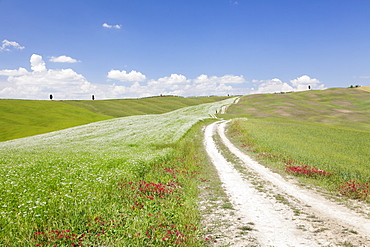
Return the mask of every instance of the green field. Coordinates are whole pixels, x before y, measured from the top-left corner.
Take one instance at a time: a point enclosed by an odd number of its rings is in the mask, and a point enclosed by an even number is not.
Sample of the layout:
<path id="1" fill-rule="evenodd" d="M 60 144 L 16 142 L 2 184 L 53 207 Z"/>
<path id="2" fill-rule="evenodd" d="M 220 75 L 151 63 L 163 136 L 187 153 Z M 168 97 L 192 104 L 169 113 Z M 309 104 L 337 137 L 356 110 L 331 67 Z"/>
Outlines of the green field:
<path id="1" fill-rule="evenodd" d="M 15 139 L 0 143 L 0 246 L 148 246 L 205 246 L 197 201 L 199 193 L 200 182 L 207 180 L 210 167 L 202 146 L 201 127 L 210 122 L 209 117 L 225 105 L 233 103 L 234 99 L 222 100 L 216 97 L 192 98 L 168 97 L 155 97 L 135 100 L 79 101 L 42 101 L 0 100 L 1 110 L 1 132 L 3 139 Z M 354 180 L 363 186 L 370 178 L 370 93 L 360 89 L 329 89 L 325 90 L 280 94 L 247 95 L 229 107 L 227 113 L 218 116 L 227 119 L 233 119 L 226 132 L 232 141 L 263 164 L 284 175 L 295 176 L 303 183 L 321 186 L 340 196 L 339 187 Z M 319 176 L 309 176 L 286 172 L 287 167 L 303 167 L 318 168 Z M 363 187 L 356 185 L 356 191 L 351 194 L 353 198 L 366 200 Z M 321 176 L 323 170 L 329 176 Z"/>
<path id="2" fill-rule="evenodd" d="M 106 120 L 63 130 L 0 143 L 0 246 L 86 246 L 170 246 L 174 245 L 193 246 L 204 245 L 200 236 L 198 208 L 196 204 L 202 164 L 195 146 L 202 143 L 201 137 L 194 140 L 191 128 L 200 122 L 207 119 L 224 105 L 232 103 L 234 99 L 182 108 L 165 114 L 134 116 Z"/>
<path id="3" fill-rule="evenodd" d="M 0 102 L 0 141 L 4 141 L 44 133 L 76 126 L 107 119 L 112 118 L 112 117 L 102 115 L 94 113 L 83 108 L 75 107 L 62 102 L 52 101 L 18 100 L 8 100 L 2 99 Z"/>
<path id="4" fill-rule="evenodd" d="M 226 99 L 228 97 L 195 97 L 189 98 L 170 96 L 166 96 L 162 97 L 152 97 L 137 99 L 104 100 L 88 101 L 65 101 L 65 103 L 84 108 L 89 110 L 95 113 L 115 117 L 123 117 L 135 115 L 160 114 L 168 112 L 184 107 L 213 102 Z"/>
<path id="5" fill-rule="evenodd" d="M 286 121 L 307 122 L 340 127 L 365 130 L 370 132 L 370 101 L 368 92 L 355 89 L 348 89 L 332 88 L 332 89 L 281 94 L 266 94 L 250 95 L 242 98 L 242 100 L 228 109 L 227 114 L 227 118 L 242 117 L 260 119 L 267 121 Z"/>
<path id="6" fill-rule="evenodd" d="M 225 99 L 225 97 L 198 97 L 194 98 L 172 97 L 151 97 L 153 98 L 133 99 L 111 100 L 81 101 L 46 101 L 24 100 L 12 100 L 0 99 L 0 141 L 4 141 L 53 131 L 67 128 L 116 117 L 123 117 L 135 115 L 155 114 L 159 114 L 172 111 L 183 107 L 219 101 Z"/>
<path id="7" fill-rule="evenodd" d="M 305 166 L 314 167 L 332 174 L 324 178 L 310 178 L 308 183 L 312 183 L 323 186 L 332 191 L 338 191 L 338 187 L 347 182 L 354 181 L 364 184 L 370 180 L 370 121 L 370 93 L 356 89 L 327 89 L 329 90 L 298 92 L 300 93 L 253 95 L 243 97 L 238 103 L 229 107 L 228 112 L 228 118 L 240 117 L 232 121 L 229 130 L 229 134 L 240 147 L 248 151 L 263 163 L 284 174 L 287 166 L 301 167 Z"/>

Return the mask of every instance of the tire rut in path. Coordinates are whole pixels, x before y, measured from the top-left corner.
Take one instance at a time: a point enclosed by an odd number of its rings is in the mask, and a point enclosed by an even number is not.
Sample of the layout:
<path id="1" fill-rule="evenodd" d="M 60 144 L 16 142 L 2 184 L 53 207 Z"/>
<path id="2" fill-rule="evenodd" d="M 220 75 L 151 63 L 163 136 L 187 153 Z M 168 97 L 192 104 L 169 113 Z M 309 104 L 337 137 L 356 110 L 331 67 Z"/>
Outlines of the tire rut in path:
<path id="1" fill-rule="evenodd" d="M 218 171 L 220 178 L 233 206 L 246 222 L 253 222 L 255 231 L 251 232 L 255 237 L 261 246 L 342 246 L 340 245 L 332 245 L 333 242 L 342 243 L 352 238 L 344 237 L 342 242 L 337 238 L 346 227 L 357 230 L 361 236 L 356 236 L 356 243 L 365 246 L 370 243 L 368 237 L 370 234 L 370 221 L 346 208 L 329 201 L 322 197 L 315 194 L 311 191 L 305 190 L 284 180 L 280 175 L 273 173 L 265 167 L 252 160 L 233 145 L 227 138 L 224 132 L 226 122 L 217 122 L 208 126 L 205 131 L 205 144 L 206 150 Z M 235 169 L 231 163 L 227 161 L 219 151 L 212 137 L 217 130 L 222 141 L 231 152 L 235 155 L 251 170 L 262 180 L 270 183 L 274 190 L 285 195 L 301 209 L 306 211 L 307 215 L 313 214 L 324 220 L 328 223 L 323 224 L 321 229 L 327 229 L 329 233 L 320 233 L 317 231 L 307 231 L 307 229 L 302 228 L 300 224 L 309 224 L 301 219 L 295 218 L 291 208 L 280 204 L 271 198 L 272 196 L 257 190 L 248 179 L 244 179 L 242 175 Z M 237 246 L 246 246 L 241 243 Z M 330 228 L 334 228 L 330 233 Z"/>

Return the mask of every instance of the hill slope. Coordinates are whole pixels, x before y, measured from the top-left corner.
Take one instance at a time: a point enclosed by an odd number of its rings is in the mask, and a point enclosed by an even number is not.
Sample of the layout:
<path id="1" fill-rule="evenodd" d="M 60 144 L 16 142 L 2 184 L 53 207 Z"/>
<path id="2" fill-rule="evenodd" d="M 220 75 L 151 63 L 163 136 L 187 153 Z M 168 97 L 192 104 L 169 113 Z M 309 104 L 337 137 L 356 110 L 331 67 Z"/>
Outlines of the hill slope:
<path id="1" fill-rule="evenodd" d="M 112 118 L 112 117 L 94 113 L 85 109 L 66 104 L 58 101 L 45 101 L 23 100 L 0 100 L 0 141 L 4 141 L 44 133 L 76 126 L 107 119 Z"/>
<path id="2" fill-rule="evenodd" d="M 117 117 L 123 117 L 135 115 L 158 114 L 172 111 L 183 107 L 219 101 L 226 97 L 199 97 L 193 98 L 171 97 L 151 97 L 153 98 L 133 99 L 107 100 L 87 101 L 45 101 L 23 100 L 10 100 L 4 99 L 0 100 L 0 141 L 4 141 L 19 138 L 40 134 L 76 126 Z"/>
<path id="3" fill-rule="evenodd" d="M 356 89 L 333 88 L 325 90 L 280 94 L 251 95 L 244 97 L 237 104 L 229 106 L 228 117 L 240 117 L 233 120 L 229 130 L 230 135 L 242 148 L 250 151 L 252 155 L 265 164 L 284 173 L 289 165 L 293 167 L 302 166 L 314 167 L 332 174 L 326 179 L 313 179 L 309 183 L 317 184 L 333 191 L 337 191 L 339 187 L 350 181 L 356 181 L 362 183 L 370 182 L 370 148 L 370 120 L 370 93 Z"/>
<path id="4" fill-rule="evenodd" d="M 293 121 L 317 123 L 366 130 L 370 130 L 370 96 L 369 92 L 356 89 L 338 88 L 332 88 L 332 89 L 281 94 L 267 94 L 249 95 L 242 98 L 238 104 L 233 104 L 228 110 L 227 118 L 240 117 L 264 119 L 264 121 L 275 121 L 279 119 L 286 121 L 289 120 Z"/>
<path id="5" fill-rule="evenodd" d="M 166 96 L 164 97 L 153 97 L 137 99 L 129 99 L 107 100 L 85 101 L 64 101 L 65 103 L 84 108 L 89 110 L 95 113 L 106 115 L 114 117 L 123 117 L 135 115 L 160 114 L 172 111 L 183 107 L 196 105 L 201 104 L 214 102 L 228 98 L 226 97 L 201 97 L 187 98 L 171 96 Z"/>

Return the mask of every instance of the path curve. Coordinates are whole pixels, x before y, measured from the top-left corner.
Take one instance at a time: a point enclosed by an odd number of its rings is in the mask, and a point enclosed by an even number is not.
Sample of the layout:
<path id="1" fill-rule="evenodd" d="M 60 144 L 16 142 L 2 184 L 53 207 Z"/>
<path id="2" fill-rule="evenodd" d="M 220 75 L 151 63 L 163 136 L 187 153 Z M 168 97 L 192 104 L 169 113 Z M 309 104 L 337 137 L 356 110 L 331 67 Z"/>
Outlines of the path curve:
<path id="1" fill-rule="evenodd" d="M 287 181 L 278 174 L 272 172 L 267 168 L 254 161 L 247 155 L 234 146 L 225 135 L 225 130 L 226 120 L 208 125 L 205 130 L 205 146 L 206 150 L 217 170 L 224 187 L 235 209 L 244 217 L 246 221 L 250 221 L 255 224 L 253 233 L 261 246 L 341 246 L 339 245 L 331 245 L 334 241 L 341 242 L 337 238 L 343 229 L 351 229 L 359 233 L 355 236 L 343 236 L 343 238 L 348 239 L 364 246 L 370 245 L 370 220 L 346 208 L 328 200 L 314 192 L 300 187 Z M 314 214 L 324 220 L 322 229 L 330 229 L 325 233 L 318 233 L 318 231 L 308 231 L 302 228 L 300 224 L 307 224 L 301 219 L 295 218 L 291 208 L 280 204 L 264 193 L 258 190 L 253 186 L 253 182 L 243 177 L 241 173 L 234 168 L 234 164 L 228 162 L 220 152 L 213 138 L 216 133 L 218 133 L 222 142 L 227 148 L 232 153 L 241 160 L 245 167 L 254 172 L 258 178 L 270 184 L 273 191 L 280 194 L 286 195 L 293 204 L 310 214 Z M 333 228 L 332 234 L 330 228 Z M 307 223 L 312 225 L 315 223 Z"/>

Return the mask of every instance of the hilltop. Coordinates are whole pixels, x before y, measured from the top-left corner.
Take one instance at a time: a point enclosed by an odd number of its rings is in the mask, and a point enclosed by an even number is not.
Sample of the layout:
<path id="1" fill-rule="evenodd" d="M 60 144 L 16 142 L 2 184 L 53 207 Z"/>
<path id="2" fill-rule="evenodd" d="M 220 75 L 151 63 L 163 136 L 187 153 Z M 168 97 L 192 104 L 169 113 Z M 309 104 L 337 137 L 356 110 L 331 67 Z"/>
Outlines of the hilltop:
<path id="1" fill-rule="evenodd" d="M 370 94 L 368 92 L 354 88 L 331 88 L 324 90 L 317 90 L 279 94 L 259 94 L 242 97 L 238 103 L 230 106 L 227 112 L 227 118 L 243 117 L 261 119 L 265 121 L 294 121 L 338 126 L 357 129 L 370 130 Z"/>

